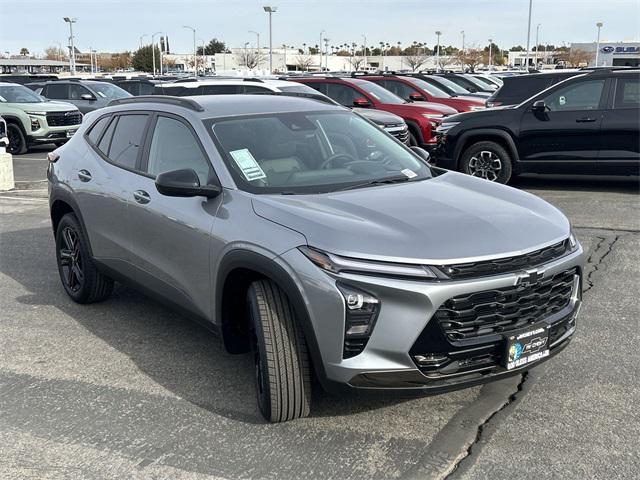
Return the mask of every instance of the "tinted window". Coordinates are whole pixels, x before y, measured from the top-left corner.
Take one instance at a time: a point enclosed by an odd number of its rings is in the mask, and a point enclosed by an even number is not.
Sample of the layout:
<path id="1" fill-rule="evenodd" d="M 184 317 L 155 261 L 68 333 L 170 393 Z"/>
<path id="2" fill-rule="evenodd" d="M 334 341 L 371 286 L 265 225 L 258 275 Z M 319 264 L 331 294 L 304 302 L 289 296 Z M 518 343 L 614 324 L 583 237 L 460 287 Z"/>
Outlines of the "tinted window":
<path id="1" fill-rule="evenodd" d="M 266 88 L 253 85 L 244 85 L 243 87 L 245 95 L 246 94 L 252 94 L 254 93 L 269 94 L 273 91 Z"/>
<path id="2" fill-rule="evenodd" d="M 327 95 L 334 100 L 342 105 L 352 107 L 354 104 L 354 100 L 358 98 L 363 98 L 363 95 L 356 90 L 348 86 L 342 84 L 332 83 L 327 84 Z"/>
<path id="3" fill-rule="evenodd" d="M 407 85 L 402 82 L 393 80 L 386 80 L 384 85 L 389 91 L 406 100 L 408 100 L 410 95 L 413 93 L 419 94 L 419 92 L 411 87 Z"/>
<path id="4" fill-rule="evenodd" d="M 419 78 L 411 77 L 406 77 L 405 80 L 413 84 L 435 97 L 442 98 L 447 98 L 450 96 L 445 91 Z"/>
<path id="5" fill-rule="evenodd" d="M 163 172 L 181 169 L 192 169 L 196 171 L 202 185 L 208 184 L 211 171 L 209 162 L 190 129 L 182 122 L 171 118 L 160 116 L 157 121 L 152 138 L 147 169 L 148 173 L 155 176 Z"/>
<path id="6" fill-rule="evenodd" d="M 124 115 L 119 117 L 113 135 L 113 139 L 110 146 L 108 156 L 112 161 L 118 164 L 131 169 L 135 168 L 138 154 L 140 149 L 144 131 L 147 123 L 148 115 L 137 115 Z"/>
<path id="7" fill-rule="evenodd" d="M 117 121 L 117 117 L 111 121 L 105 133 L 102 137 L 97 147 L 104 155 L 108 155 L 109 147 Z"/>
<path id="8" fill-rule="evenodd" d="M 81 85 L 74 84 L 70 84 L 72 85 L 69 85 L 69 96 L 68 98 L 72 100 L 81 100 L 81 96 L 84 95 L 92 95 L 90 91 L 85 87 Z"/>
<path id="9" fill-rule="evenodd" d="M 108 123 L 111 117 L 104 117 L 94 123 L 88 135 L 89 142 L 95 145 L 97 142 L 102 132 Z"/>
<path id="10" fill-rule="evenodd" d="M 597 80 L 584 81 L 566 86 L 555 91 L 544 98 L 545 104 L 549 107 L 551 111 L 569 111 L 594 110 L 599 107 L 600 100 L 604 86 L 605 79 Z"/>
<path id="11" fill-rule="evenodd" d="M 45 92 L 45 97 L 52 99 L 68 99 L 68 84 L 51 84 L 46 87 Z"/>
<path id="12" fill-rule="evenodd" d="M 640 77 L 635 76 L 630 78 L 618 78 L 617 82 L 615 98 L 614 104 L 614 108 L 618 109 L 631 108 L 640 108 Z"/>
<path id="13" fill-rule="evenodd" d="M 233 94 L 239 94 L 239 87 L 235 85 L 203 85 L 197 88 L 197 94 L 194 90 L 194 94 L 203 95 L 210 95 Z"/>
<path id="14" fill-rule="evenodd" d="M 111 100 L 129 97 L 131 96 L 131 94 L 119 87 L 115 85 L 105 82 L 96 82 L 91 84 L 91 88 L 96 92 L 98 97 L 101 97 L 106 99 Z"/>
<path id="15" fill-rule="evenodd" d="M 153 84 L 145 83 L 141 83 L 138 85 L 139 89 L 138 94 L 141 95 L 152 95 L 154 92 L 154 86 Z M 133 93 L 135 92 L 131 92 L 129 93 Z"/>

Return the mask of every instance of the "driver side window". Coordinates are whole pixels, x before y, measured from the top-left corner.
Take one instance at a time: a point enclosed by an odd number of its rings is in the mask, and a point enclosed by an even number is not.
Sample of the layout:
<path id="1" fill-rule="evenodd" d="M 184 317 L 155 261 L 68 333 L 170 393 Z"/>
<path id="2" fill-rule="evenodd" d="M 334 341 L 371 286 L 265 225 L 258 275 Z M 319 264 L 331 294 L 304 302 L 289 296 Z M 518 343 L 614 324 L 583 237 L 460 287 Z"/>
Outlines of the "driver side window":
<path id="1" fill-rule="evenodd" d="M 550 94 L 544 98 L 545 105 L 552 111 L 571 111 L 594 110 L 598 109 L 604 87 L 605 79 L 599 80 L 592 80 L 575 83 L 559 89 Z"/>
<path id="2" fill-rule="evenodd" d="M 334 100 L 342 105 L 349 107 L 353 107 L 355 99 L 364 97 L 364 96 L 354 89 L 348 86 L 340 84 L 332 83 L 327 84 L 327 95 Z"/>
<path id="3" fill-rule="evenodd" d="M 402 82 L 387 80 L 385 86 L 385 88 L 400 97 L 405 100 L 409 100 L 411 93 L 418 93 L 417 91 Z"/>

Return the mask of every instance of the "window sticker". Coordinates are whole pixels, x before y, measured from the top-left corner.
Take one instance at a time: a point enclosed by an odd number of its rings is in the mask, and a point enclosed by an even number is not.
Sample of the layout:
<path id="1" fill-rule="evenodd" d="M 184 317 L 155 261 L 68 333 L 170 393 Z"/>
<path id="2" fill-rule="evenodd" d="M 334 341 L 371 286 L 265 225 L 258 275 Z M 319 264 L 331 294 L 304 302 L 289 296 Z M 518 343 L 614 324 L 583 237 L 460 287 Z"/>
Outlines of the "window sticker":
<path id="1" fill-rule="evenodd" d="M 247 180 L 248 181 L 252 181 L 266 178 L 266 175 L 257 162 L 249 150 L 245 148 L 246 149 L 235 150 L 229 152 Z"/>
<path id="2" fill-rule="evenodd" d="M 400 172 L 402 173 L 410 179 L 413 178 L 417 176 L 417 173 L 409 169 L 404 169 Z"/>

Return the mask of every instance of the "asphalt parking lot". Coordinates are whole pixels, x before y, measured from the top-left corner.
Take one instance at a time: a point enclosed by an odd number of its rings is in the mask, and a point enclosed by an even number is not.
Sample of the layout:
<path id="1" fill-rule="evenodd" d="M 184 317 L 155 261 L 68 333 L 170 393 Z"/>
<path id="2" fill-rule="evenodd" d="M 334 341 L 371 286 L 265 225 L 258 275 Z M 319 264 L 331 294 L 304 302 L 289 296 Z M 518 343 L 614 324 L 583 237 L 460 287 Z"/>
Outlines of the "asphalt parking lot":
<path id="1" fill-rule="evenodd" d="M 396 478 L 636 478 L 640 469 L 640 417 L 636 411 L 640 400 L 640 351 L 637 347 L 640 312 L 640 202 L 638 178 L 525 177 L 513 184 L 543 197 L 568 215 L 589 257 L 578 333 L 564 353 L 524 375 L 481 387 L 438 396 L 414 398 L 390 396 L 336 398 L 315 390 L 311 418 L 275 425 L 264 423 L 256 407 L 250 357 L 226 355 L 220 341 L 201 327 L 132 290 L 119 286 L 107 302 L 86 306 L 76 305 L 65 295 L 58 278 L 46 198 L 44 149 L 13 159 L 19 190 L 0 194 L 0 479 L 114 478 L 237 479 L 288 478 L 383 479 Z"/>

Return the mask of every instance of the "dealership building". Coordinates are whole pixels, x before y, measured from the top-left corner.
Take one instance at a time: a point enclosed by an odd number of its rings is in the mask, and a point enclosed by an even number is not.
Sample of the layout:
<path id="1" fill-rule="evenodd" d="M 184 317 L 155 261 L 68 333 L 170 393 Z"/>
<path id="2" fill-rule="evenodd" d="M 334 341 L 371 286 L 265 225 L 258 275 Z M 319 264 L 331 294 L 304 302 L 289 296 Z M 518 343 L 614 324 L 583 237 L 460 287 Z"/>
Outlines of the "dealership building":
<path id="1" fill-rule="evenodd" d="M 572 43 L 571 47 L 589 52 L 593 54 L 593 59 L 588 66 L 595 66 L 596 51 L 598 55 L 598 66 L 627 66 L 636 67 L 640 66 L 640 42 L 614 42 L 600 41 L 599 48 L 595 42 L 591 43 Z"/>

